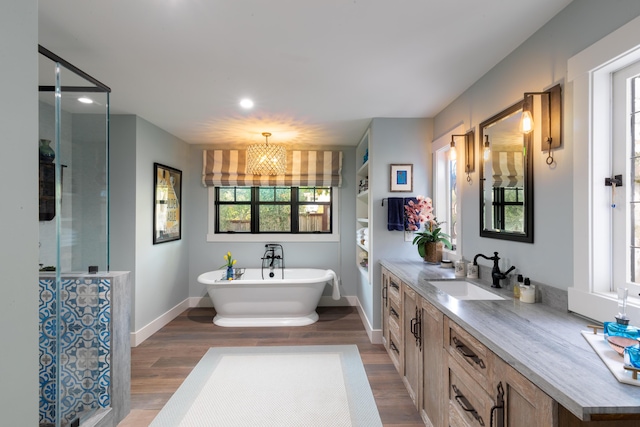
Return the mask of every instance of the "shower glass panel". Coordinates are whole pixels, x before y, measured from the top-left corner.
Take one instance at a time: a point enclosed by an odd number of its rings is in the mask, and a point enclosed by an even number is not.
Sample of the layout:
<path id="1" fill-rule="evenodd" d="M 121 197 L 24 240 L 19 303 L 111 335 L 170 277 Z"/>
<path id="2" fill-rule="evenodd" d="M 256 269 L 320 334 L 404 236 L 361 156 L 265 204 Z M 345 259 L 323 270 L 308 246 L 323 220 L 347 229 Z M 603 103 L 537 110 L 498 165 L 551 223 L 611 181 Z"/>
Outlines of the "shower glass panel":
<path id="1" fill-rule="evenodd" d="M 39 47 L 39 140 L 37 144 L 39 161 L 40 319 L 40 426 L 64 427 L 85 420 L 109 404 L 109 326 L 108 287 L 100 277 L 109 267 L 108 192 L 109 88 L 43 47 Z"/>

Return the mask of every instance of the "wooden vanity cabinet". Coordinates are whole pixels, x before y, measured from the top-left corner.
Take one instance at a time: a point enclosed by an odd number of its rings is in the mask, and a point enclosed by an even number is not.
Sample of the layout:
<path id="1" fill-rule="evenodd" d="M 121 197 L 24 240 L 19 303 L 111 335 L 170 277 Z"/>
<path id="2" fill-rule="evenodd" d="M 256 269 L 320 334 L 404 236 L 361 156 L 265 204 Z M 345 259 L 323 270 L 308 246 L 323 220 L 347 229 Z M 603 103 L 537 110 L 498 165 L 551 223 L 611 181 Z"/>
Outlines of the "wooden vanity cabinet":
<path id="1" fill-rule="evenodd" d="M 416 408 L 420 409 L 420 394 L 422 363 L 421 365 L 422 343 L 422 325 L 420 303 L 421 299 L 411 287 L 402 282 L 403 316 L 403 321 L 404 361 L 402 373 L 402 379 Z"/>
<path id="2" fill-rule="evenodd" d="M 425 425 L 431 427 L 438 427 L 444 425 L 444 411 L 446 400 L 443 392 L 446 388 L 444 377 L 446 353 L 444 349 L 443 328 L 444 316 L 442 312 L 423 298 L 420 298 L 422 350 L 421 355 L 422 383 L 420 389 L 420 412 Z"/>
<path id="3" fill-rule="evenodd" d="M 383 266 L 382 271 L 382 318 L 383 342 L 426 426 L 433 427 L 447 426 L 454 427 L 588 427 L 623 427 L 640 426 L 640 421 L 631 415 L 623 416 L 596 414 L 594 421 L 581 421 L 564 408 L 460 326 L 421 296 L 409 284 L 402 282 Z"/>
<path id="4" fill-rule="evenodd" d="M 403 305 L 402 300 L 401 281 L 387 270 L 383 268 L 382 273 L 382 315 L 383 343 L 394 365 L 399 373 L 402 374 L 404 365 L 403 342 L 403 318 L 402 311 Z"/>
<path id="5" fill-rule="evenodd" d="M 494 388 L 502 398 L 497 398 L 502 402 L 497 402 L 498 406 L 503 406 L 497 411 L 498 415 L 503 412 L 503 424 L 495 424 L 510 427 L 522 426 L 541 427 L 558 425 L 555 416 L 557 412 L 557 403 L 512 367 L 497 356 L 493 356 L 494 360 L 494 378 L 493 382 Z"/>

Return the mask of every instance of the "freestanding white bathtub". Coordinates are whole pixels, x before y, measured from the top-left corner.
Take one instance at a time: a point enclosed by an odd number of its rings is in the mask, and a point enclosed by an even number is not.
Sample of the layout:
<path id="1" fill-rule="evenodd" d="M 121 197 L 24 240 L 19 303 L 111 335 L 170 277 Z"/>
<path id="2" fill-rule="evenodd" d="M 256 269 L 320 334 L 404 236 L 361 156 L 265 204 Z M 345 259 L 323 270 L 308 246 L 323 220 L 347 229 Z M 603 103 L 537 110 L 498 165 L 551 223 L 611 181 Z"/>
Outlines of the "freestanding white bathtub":
<path id="1" fill-rule="evenodd" d="M 302 326 L 311 324 L 319 320 L 316 310 L 326 284 L 330 284 L 334 286 L 333 299 L 340 299 L 336 274 L 331 270 L 314 269 L 308 268 L 284 269 L 284 279 L 282 279 L 282 270 L 276 268 L 274 278 L 268 278 L 269 270 L 264 270 L 265 280 L 262 279 L 261 268 L 247 268 L 241 279 L 231 280 L 223 280 L 226 271 L 219 270 L 203 273 L 197 278 L 198 282 L 207 285 L 208 292 L 216 312 L 213 322 L 217 325 L 229 327 L 282 326 Z"/>

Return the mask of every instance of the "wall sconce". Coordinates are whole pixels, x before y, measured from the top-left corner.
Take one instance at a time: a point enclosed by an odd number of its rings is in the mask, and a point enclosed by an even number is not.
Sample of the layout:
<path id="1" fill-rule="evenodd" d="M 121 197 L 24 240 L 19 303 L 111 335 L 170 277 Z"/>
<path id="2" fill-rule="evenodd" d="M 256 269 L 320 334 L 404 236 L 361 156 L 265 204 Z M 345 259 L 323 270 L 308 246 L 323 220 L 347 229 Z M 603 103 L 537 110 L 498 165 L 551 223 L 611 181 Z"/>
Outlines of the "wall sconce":
<path id="1" fill-rule="evenodd" d="M 473 130 L 469 130 L 466 134 L 451 134 L 450 153 L 450 157 L 452 161 L 456 159 L 455 155 L 456 151 L 455 137 L 465 137 L 465 143 L 464 147 L 465 151 L 465 172 L 467 175 L 467 182 L 471 181 L 470 173 L 474 172 L 475 168 L 475 134 Z"/>
<path id="2" fill-rule="evenodd" d="M 561 110 L 561 88 L 559 83 L 546 91 L 540 92 L 524 92 L 523 113 L 521 123 L 521 129 L 523 133 L 528 134 L 533 130 L 534 126 L 533 118 L 530 110 L 532 105 L 529 99 L 534 95 L 541 95 L 541 129 L 542 137 L 541 150 L 549 152 L 546 163 L 551 166 L 554 162 L 552 154 L 552 149 L 561 147 L 561 127 L 562 123 Z"/>

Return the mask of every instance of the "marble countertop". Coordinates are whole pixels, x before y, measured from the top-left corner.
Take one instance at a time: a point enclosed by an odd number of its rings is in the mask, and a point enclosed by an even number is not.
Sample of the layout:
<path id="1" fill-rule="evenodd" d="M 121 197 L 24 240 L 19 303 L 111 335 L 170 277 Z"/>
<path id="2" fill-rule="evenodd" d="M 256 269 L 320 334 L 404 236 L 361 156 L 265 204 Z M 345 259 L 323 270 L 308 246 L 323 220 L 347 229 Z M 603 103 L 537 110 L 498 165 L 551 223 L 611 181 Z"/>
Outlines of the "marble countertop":
<path id="1" fill-rule="evenodd" d="M 416 292 L 442 311 L 445 315 L 460 325 L 486 346 L 556 401 L 583 421 L 590 420 L 591 414 L 640 414 L 640 386 L 620 384 L 581 334 L 591 322 L 587 319 L 540 304 L 527 304 L 513 298 L 512 291 L 505 289 L 494 289 L 479 281 L 472 281 L 501 296 L 506 300 L 456 300 L 431 285 L 428 281 L 454 279 L 453 269 L 444 269 L 437 266 L 429 266 L 420 261 L 392 260 L 382 260 L 381 264 L 400 279 L 413 287 Z"/>

